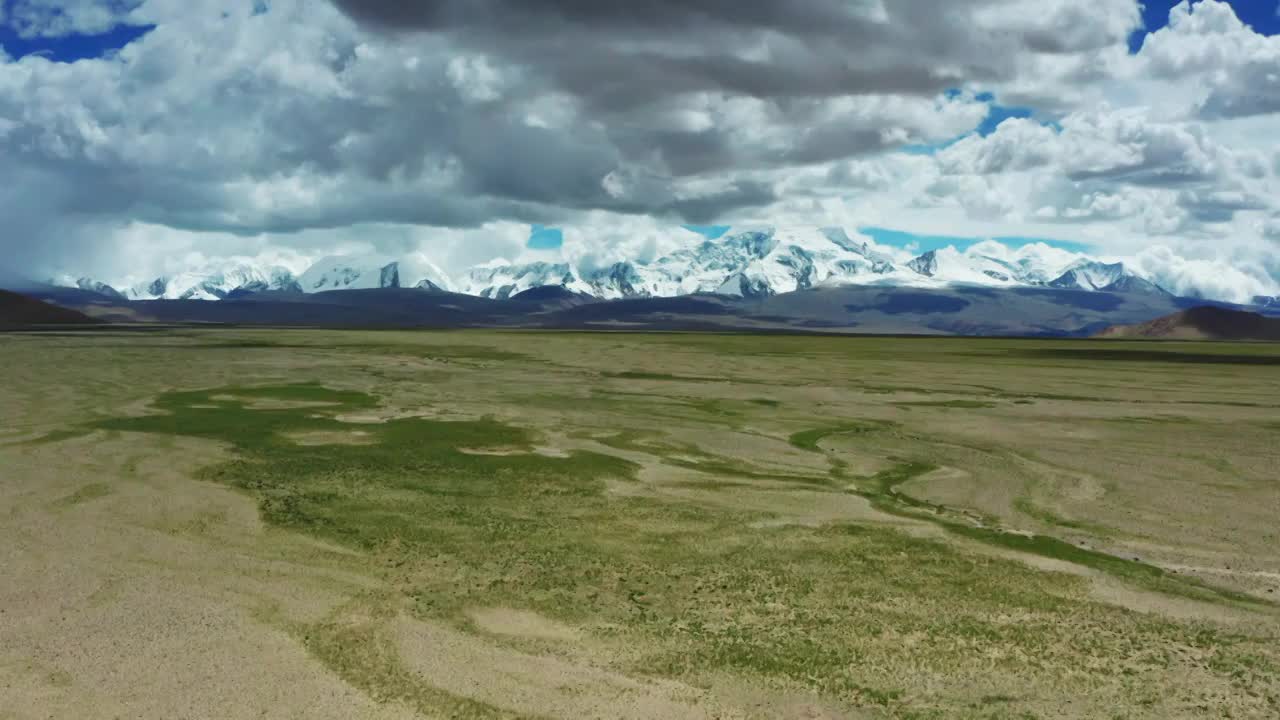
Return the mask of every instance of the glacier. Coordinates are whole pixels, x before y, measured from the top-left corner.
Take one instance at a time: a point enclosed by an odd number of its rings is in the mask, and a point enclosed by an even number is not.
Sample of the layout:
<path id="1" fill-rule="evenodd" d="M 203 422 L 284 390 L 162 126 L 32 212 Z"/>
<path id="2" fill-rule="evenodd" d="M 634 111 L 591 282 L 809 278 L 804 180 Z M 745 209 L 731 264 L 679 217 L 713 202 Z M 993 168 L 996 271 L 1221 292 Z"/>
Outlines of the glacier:
<path id="1" fill-rule="evenodd" d="M 245 262 L 236 262 L 217 269 L 196 270 L 158 277 L 141 282 L 115 286 L 87 277 L 74 278 L 67 276 L 50 280 L 51 285 L 73 287 L 125 300 L 222 300 L 237 292 L 292 291 L 299 290 L 292 272 L 285 268 L 276 266 L 260 266 Z"/>
<path id="2" fill-rule="evenodd" d="M 454 291 L 454 285 L 447 275 L 424 255 L 419 252 L 399 258 L 347 256 L 327 257 L 316 262 L 296 279 L 300 292 L 310 293 L 351 289 L 407 288 L 440 291 Z"/>
<path id="3" fill-rule="evenodd" d="M 461 293 L 491 299 L 506 299 L 535 288 L 557 286 L 580 295 L 603 299 L 666 297 L 699 294 L 759 298 L 823 286 L 859 285 L 937 288 L 957 286 L 1069 288 L 1096 291 L 1165 293 L 1150 277 L 1121 261 L 1096 258 L 1034 242 L 1015 249 L 992 241 L 979 242 L 963 250 L 947 247 L 914 255 L 855 239 L 840 227 L 759 227 L 738 228 L 716 239 L 700 238 L 646 263 L 625 260 L 597 266 L 582 266 L 563 261 L 512 262 L 500 259 L 476 266 L 452 277 L 421 252 L 398 256 L 330 256 L 317 261 L 297 276 L 285 268 L 237 261 L 224 267 L 176 274 L 131 284 L 115 285 L 86 277 L 65 277 L 54 283 L 130 300 L 219 300 L 243 293 L 270 291 L 312 293 L 340 290 L 398 288 Z"/>

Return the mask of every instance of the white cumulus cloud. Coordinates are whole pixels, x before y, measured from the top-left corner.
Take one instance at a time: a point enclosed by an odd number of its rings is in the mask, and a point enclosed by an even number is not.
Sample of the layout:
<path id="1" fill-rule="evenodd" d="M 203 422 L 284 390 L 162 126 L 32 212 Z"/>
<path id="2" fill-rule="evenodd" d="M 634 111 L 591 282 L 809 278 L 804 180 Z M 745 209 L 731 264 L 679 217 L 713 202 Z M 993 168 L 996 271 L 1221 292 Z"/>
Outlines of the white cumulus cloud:
<path id="1" fill-rule="evenodd" d="M 520 259 L 531 222 L 566 227 L 562 257 L 582 265 L 652 257 L 687 239 L 680 223 L 881 226 L 924 234 L 1040 238 L 1080 242 L 1103 254 L 1134 258 L 1178 288 L 1235 298 L 1276 283 L 1280 207 L 1280 39 L 1256 33 L 1221 0 L 1180 3 L 1134 55 L 1127 40 L 1141 22 L 1138 0 L 1001 0 L 785 3 L 777 0 L 658 2 L 647 15 L 626 4 L 486 2 L 371 3 L 360 0 L 276 0 L 263 4 L 217 0 L 14 0 L 0 4 L 1 21 L 32 42 L 132 25 L 156 28 L 114 54 L 69 63 L 40 53 L 16 59 L 0 52 L 0 212 L 7 220 L 0 251 L 18 271 L 107 275 L 167 269 L 190 258 L 281 256 L 288 264 L 345 251 L 422 252 L 450 272 L 491 258 Z M 1007 120 L 984 138 L 975 132 L 994 104 L 1025 106 L 1032 116 Z"/>

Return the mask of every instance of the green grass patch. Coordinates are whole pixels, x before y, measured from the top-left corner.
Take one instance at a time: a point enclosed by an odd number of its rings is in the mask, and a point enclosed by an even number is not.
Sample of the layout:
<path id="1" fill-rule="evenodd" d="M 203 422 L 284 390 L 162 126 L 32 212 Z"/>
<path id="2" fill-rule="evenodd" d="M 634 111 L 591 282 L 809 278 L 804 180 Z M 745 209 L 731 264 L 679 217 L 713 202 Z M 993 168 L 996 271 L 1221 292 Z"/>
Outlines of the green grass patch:
<path id="1" fill-rule="evenodd" d="M 520 716 L 477 701 L 452 695 L 424 683 L 403 665 L 389 631 L 382 624 L 396 615 L 393 598 L 375 596 L 358 599 L 342 611 L 346 617 L 358 617 L 358 621 L 325 621 L 289 628 L 309 651 L 346 681 L 381 703 L 397 702 L 408 706 L 427 717 L 441 716 L 461 720 L 514 720 Z"/>
<path id="2" fill-rule="evenodd" d="M 168 346 L 175 349 L 226 350 L 280 349 L 297 350 L 338 351 L 361 355 L 403 356 L 438 360 L 501 361 L 520 361 L 531 362 L 535 359 L 525 354 L 483 345 L 450 343 L 412 342 L 397 343 L 373 341 L 362 343 L 305 343 L 289 342 L 260 338 L 238 338 L 225 340 L 204 341 L 193 344 Z"/>
<path id="3" fill-rule="evenodd" d="M 855 421 L 824 428 L 811 429 L 793 433 L 788 439 L 791 445 L 800 449 L 821 452 L 819 445 L 826 438 L 838 435 L 864 435 L 881 431 L 893 427 L 892 423 L 881 421 Z"/>
<path id="4" fill-rule="evenodd" d="M 215 397 L 231 396 L 235 398 L 276 400 L 286 402 L 297 402 L 327 404 L 343 407 L 348 410 L 364 409 L 376 407 L 380 404 L 376 397 L 359 391 L 339 390 L 328 388 L 316 382 L 259 387 L 233 387 L 205 394 L 205 398 L 213 402 L 226 402 L 211 400 Z M 199 404 L 199 392 L 191 396 L 184 397 L 178 401 L 190 404 Z"/>
<path id="5" fill-rule="evenodd" d="M 1085 549 L 1046 535 L 1026 535 L 956 520 L 948 508 L 901 493 L 898 487 L 938 468 L 930 461 L 906 460 L 870 477 L 857 479 L 858 494 L 868 498 L 877 509 L 888 513 L 936 523 L 957 535 L 1018 551 L 1070 562 L 1103 571 L 1160 592 L 1203 600 L 1225 601 L 1254 606 L 1271 604 L 1247 594 L 1212 586 L 1187 577 L 1170 574 L 1155 566 Z M 820 452 L 819 441 L 833 434 L 860 434 L 869 432 L 868 427 L 855 425 L 852 430 L 831 428 L 805 431 L 791 435 L 792 445 L 803 449 Z M 833 462 L 833 475 L 843 476 L 843 464 Z"/>
<path id="6" fill-rule="evenodd" d="M 944 526 L 955 534 L 1021 552 L 1038 555 L 1092 568 L 1132 582 L 1142 587 L 1171 595 L 1212 602 L 1224 600 L 1247 606 L 1271 606 L 1267 602 L 1248 594 L 1212 586 L 1184 576 L 1174 575 L 1154 565 L 1084 548 L 1050 536 L 1036 534 L 1028 535 L 954 522 L 943 522 Z"/>
<path id="7" fill-rule="evenodd" d="M 79 438 L 90 434 L 92 430 L 81 427 L 74 428 L 65 428 L 49 432 L 41 436 L 28 441 L 24 444 L 33 445 L 38 445 L 51 444 Z"/>
<path id="8" fill-rule="evenodd" d="M 869 491 L 881 495 L 896 494 L 899 486 L 909 481 L 938 469 L 936 465 L 928 462 L 913 461 L 901 462 L 890 468 L 874 475 L 867 479 L 866 486 Z"/>
<path id="9" fill-rule="evenodd" d="M 309 383 L 285 386 L 220 388 L 160 395 L 153 414 L 91 423 L 93 428 L 208 438 L 231 445 L 233 458 L 203 470 L 203 477 L 250 491 L 268 522 L 359 549 L 384 576 L 394 596 L 354 615 L 374 618 L 367 626 L 344 617 L 295 629 L 309 650 L 342 677 L 381 701 L 399 700 L 430 714 L 489 718 L 494 709 L 430 691 L 401 668 L 375 617 L 405 608 L 417 616 L 464 626 L 467 609 L 501 607 L 527 609 L 583 628 L 608 646 L 627 648 L 618 665 L 626 671 L 703 682 L 713 673 L 729 673 L 769 687 L 808 691 L 846 704 L 879 708 L 904 718 L 921 709 L 905 684 L 936 683 L 981 654 L 994 672 L 1031 681 L 1040 676 L 1023 658 L 1067 658 L 1082 671 L 1073 693 L 1144 660 L 1133 651 L 1149 644 L 1186 646 L 1186 627 L 1152 620 L 1084 600 L 1083 581 L 897 532 L 879 525 L 770 525 L 779 515 L 608 493 L 609 481 L 633 482 L 637 466 L 611 454 L 576 451 L 563 459 L 532 454 L 476 455 L 470 449 L 530 450 L 539 438 L 529 430 L 490 419 L 449 422 L 418 417 L 350 426 L 335 416 L 378 404 L 371 395 Z M 594 438 L 608 446 L 656 455 L 666 462 L 706 472 L 710 480 L 770 478 L 833 485 L 837 476 L 779 477 L 651 431 L 632 430 Z M 901 493 L 901 485 L 934 469 L 928 458 L 904 461 L 863 481 L 863 493 L 896 512 L 924 518 L 934 509 Z M 871 436 L 897 427 L 889 422 L 857 421 L 794 433 L 790 443 L 815 452 L 832 435 Z M 308 433 L 341 433 L 356 429 L 368 434 L 368 444 L 299 446 L 288 438 Z M 1029 552 L 1072 553 L 1047 539 L 1035 541 Z M 904 661 L 902 637 L 923 641 Z M 1108 633 L 1081 632 L 1085 623 L 1105 623 Z M 736 483 L 719 489 L 727 495 L 752 491 Z M 262 401 L 307 402 L 311 407 L 285 407 Z M 984 543 L 1015 543 L 1020 540 L 982 536 Z M 1239 670 L 1225 661 L 1221 675 Z"/>
<path id="10" fill-rule="evenodd" d="M 699 376 L 687 376 L 645 371 L 621 371 L 619 372 L 604 372 L 600 374 L 604 377 L 616 379 L 667 381 L 692 382 L 700 383 L 707 382 L 726 382 L 725 378 L 718 378 Z"/>
<path id="11" fill-rule="evenodd" d="M 1161 415 L 1159 416 L 1127 416 L 1111 418 L 1104 418 L 1105 422 L 1134 425 L 1173 425 L 1190 424 L 1196 421 L 1184 416 Z"/>
<path id="12" fill-rule="evenodd" d="M 53 506 L 60 508 L 69 508 L 103 498 L 113 493 L 113 487 L 104 483 L 90 483 L 65 496 L 53 502 Z"/>
<path id="13" fill-rule="evenodd" d="M 916 407 L 962 409 L 988 409 L 998 407 L 996 402 L 958 399 L 958 400 L 936 401 L 898 402 L 890 403 L 898 407 L 909 408 Z"/>
<path id="14" fill-rule="evenodd" d="M 1036 504 L 1024 497 L 1019 497 L 1012 502 L 1015 509 L 1027 516 L 1048 525 L 1086 532 L 1103 537 L 1111 535 L 1112 531 L 1108 528 L 1095 524 L 1082 521 L 1068 519 L 1058 515 Z"/>
<path id="15" fill-rule="evenodd" d="M 496 522 L 504 527 L 533 522 L 521 504 L 598 493 L 606 476 L 628 476 L 633 471 L 629 463 L 609 456 L 580 452 L 563 459 L 531 454 L 487 455 L 464 452 L 485 449 L 531 449 L 534 438 L 528 432 L 490 420 L 448 422 L 417 418 L 353 426 L 316 412 L 316 408 L 252 409 L 223 397 L 328 403 L 325 411 L 348 411 L 375 406 L 376 400 L 362 393 L 327 389 L 315 384 L 177 393 L 162 397 L 156 404 L 165 413 L 100 422 L 99 428 L 123 431 L 169 433 L 220 440 L 235 445 L 239 458 L 206 471 L 209 478 L 254 491 L 260 496 L 265 517 L 274 524 L 310 530 L 372 551 L 388 543 L 456 543 L 482 538 Z M 367 445 L 297 445 L 286 436 L 318 432 L 341 433 L 357 429 L 373 437 Z M 468 502 L 474 498 L 501 498 L 508 512 L 505 517 L 493 516 L 494 508 Z M 419 513 L 442 521 L 435 523 L 414 522 Z"/>
<path id="16" fill-rule="evenodd" d="M 298 350 L 317 349 L 326 349 L 313 345 L 283 342 L 260 339 L 238 339 L 231 340 L 208 342 L 200 342 L 192 344 L 172 346 L 177 350 L 236 350 L 259 349 L 294 349 Z"/>
<path id="17" fill-rule="evenodd" d="M 1275 350 L 1264 347 L 1257 352 L 1247 353 L 1238 352 L 1244 346 L 1236 344 L 1229 351 L 1225 349 L 1213 352 L 1166 349 L 1116 349 L 1055 347 L 1041 348 L 1024 348 L 1005 352 L 1006 356 L 1034 359 L 1064 359 L 1091 362 L 1206 364 L 1260 365 L 1269 366 L 1280 365 L 1280 355 L 1272 354 Z"/>
<path id="18" fill-rule="evenodd" d="M 1063 561 L 1097 570 L 1128 581 L 1150 590 L 1176 596 L 1211 602 L 1225 601 L 1248 606 L 1268 606 L 1272 604 L 1247 594 L 1210 585 L 1188 577 L 1169 573 L 1161 568 L 1135 559 L 1129 560 L 1110 554 L 1084 548 L 1048 535 L 1015 533 L 996 528 L 977 526 L 940 517 L 935 521 L 954 534 L 1016 551 Z"/>
<path id="19" fill-rule="evenodd" d="M 595 440 L 611 448 L 648 454 L 657 457 L 666 465 L 700 472 L 715 477 L 785 482 L 826 488 L 834 485 L 831 476 L 773 472 L 758 468 L 746 462 L 705 452 L 695 444 L 676 441 L 656 431 L 628 431 L 605 436 L 592 436 Z"/>
<path id="20" fill-rule="evenodd" d="M 933 395 L 938 394 L 961 394 L 963 393 L 934 388 L 928 388 L 916 386 L 881 385 L 875 384 L 859 384 L 855 386 L 864 393 L 881 395 L 904 394 Z"/>
<path id="21" fill-rule="evenodd" d="M 366 349 L 365 352 L 393 355 L 408 355 L 425 358 L 499 362 L 523 361 L 528 362 L 535 361 L 530 355 L 482 345 L 452 344 L 405 344 L 401 345 L 379 345 Z"/>

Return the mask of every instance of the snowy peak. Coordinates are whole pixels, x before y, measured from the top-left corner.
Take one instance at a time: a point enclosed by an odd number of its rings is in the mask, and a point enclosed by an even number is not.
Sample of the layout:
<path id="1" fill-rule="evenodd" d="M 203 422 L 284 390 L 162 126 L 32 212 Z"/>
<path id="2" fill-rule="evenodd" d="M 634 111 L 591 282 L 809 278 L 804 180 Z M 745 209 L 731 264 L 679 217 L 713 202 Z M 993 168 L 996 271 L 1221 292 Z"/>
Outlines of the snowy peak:
<path id="1" fill-rule="evenodd" d="M 379 275 L 379 288 L 405 288 L 418 289 L 439 292 L 444 290 L 441 286 L 432 281 L 431 277 L 418 277 L 419 274 L 413 273 L 408 267 L 403 270 L 400 262 L 392 262 L 381 268 Z"/>
<path id="2" fill-rule="evenodd" d="M 714 242 L 708 241 L 702 244 L 702 250 L 728 258 L 743 257 L 762 259 L 768 256 L 778 248 L 780 244 L 775 232 L 771 229 L 766 231 L 750 231 L 727 237 L 723 243 L 723 252 L 718 251 Z"/>
<path id="3" fill-rule="evenodd" d="M 864 242 L 858 243 L 851 239 L 843 228 L 837 227 L 826 227 L 818 229 L 822 236 L 835 245 L 845 250 L 867 256 L 870 252 L 868 244 Z"/>
<path id="4" fill-rule="evenodd" d="M 583 279 L 590 288 L 590 293 L 596 297 L 613 299 L 618 298 L 647 297 L 651 294 L 645 286 L 645 279 L 633 263 L 623 261 L 585 274 Z"/>
<path id="5" fill-rule="evenodd" d="M 1146 293 L 1162 295 L 1172 295 L 1169 292 L 1152 282 L 1132 274 L 1127 274 L 1102 289 L 1108 292 L 1133 293 Z"/>
<path id="6" fill-rule="evenodd" d="M 929 278 L 935 285 L 958 284 L 999 286 L 1020 285 L 1043 285 L 1051 278 L 1061 275 L 1063 261 L 1074 262 L 1078 256 L 1068 254 L 1064 257 L 1046 256 L 1037 249 L 1020 248 L 1016 252 L 995 243 L 980 243 L 962 251 L 950 247 L 929 251 L 906 263 L 907 268 L 922 278 Z"/>
<path id="7" fill-rule="evenodd" d="M 865 243 L 856 243 L 840 228 L 756 228 L 726 235 L 718 240 L 704 240 L 646 264 L 619 264 L 593 274 L 584 275 L 584 279 L 604 296 L 670 296 L 703 292 L 750 297 L 760 297 L 834 283 L 881 282 L 897 270 L 890 258 L 874 251 Z"/>
<path id="8" fill-rule="evenodd" d="M 924 276 L 929 277 L 934 277 L 938 272 L 938 263 L 936 251 L 928 251 L 922 255 L 908 262 L 907 267 Z"/>
<path id="9" fill-rule="evenodd" d="M 1048 283 L 1051 287 L 1091 290 L 1102 290 L 1116 283 L 1126 276 L 1126 271 L 1122 263 L 1105 263 L 1089 260 L 1083 260 L 1066 269 L 1059 277 Z"/>
<path id="10" fill-rule="evenodd" d="M 453 289 L 452 283 L 446 274 L 420 253 L 393 259 L 370 257 L 329 257 L 316 262 L 300 277 L 283 267 L 236 263 L 219 268 L 160 277 L 117 288 L 88 278 L 55 283 L 60 285 L 73 286 L 110 296 L 131 300 L 218 300 L 266 291 L 311 293 L 345 289 L 414 288 L 436 291 Z"/>
<path id="11" fill-rule="evenodd" d="M 303 292 L 312 293 L 343 289 L 374 289 L 385 287 L 384 281 L 388 264 L 381 261 L 368 258 L 328 257 L 316 262 L 297 279 Z"/>
<path id="12" fill-rule="evenodd" d="M 455 288 L 454 283 L 446 273 L 422 253 L 414 253 L 397 258 L 394 262 L 398 287 L 452 292 Z"/>
<path id="13" fill-rule="evenodd" d="M 117 291 L 122 296 L 131 300 L 221 300 L 238 291 L 258 292 L 268 290 L 297 291 L 297 282 L 289 270 L 279 267 L 261 267 L 241 263 L 218 270 L 189 272 L 157 278 L 132 285 Z"/>
<path id="14" fill-rule="evenodd" d="M 116 299 L 126 299 L 125 295 L 114 288 L 104 283 L 96 281 L 86 277 L 82 277 L 74 281 L 73 285 L 79 289 L 107 296 Z"/>
<path id="15" fill-rule="evenodd" d="M 1061 275 L 1046 284 L 1052 287 L 1111 292 L 1169 294 L 1163 288 L 1131 271 L 1122 262 L 1108 263 L 1090 260 L 1082 260 L 1065 269 Z"/>
<path id="16" fill-rule="evenodd" d="M 444 272 L 422 254 L 418 253 L 394 259 L 379 257 L 327 257 L 315 263 L 297 279 L 302 292 L 311 293 L 348 289 L 406 288 L 439 291 L 451 291 L 454 286 Z"/>
<path id="17" fill-rule="evenodd" d="M 465 293 L 492 299 L 506 299 L 536 287 L 549 286 L 562 286 L 570 291 L 591 294 L 591 288 L 583 282 L 574 268 L 566 263 L 533 262 L 528 264 L 516 265 L 505 263 L 492 263 L 475 268 L 468 275 Z"/>
<path id="18" fill-rule="evenodd" d="M 989 287 L 1052 287 L 1093 291 L 1164 293 L 1144 272 L 1116 262 L 1094 258 L 1043 243 L 1031 243 L 1015 248 L 987 240 L 964 248 L 944 247 L 910 258 L 898 249 L 877 246 L 838 227 L 747 227 L 712 240 L 689 233 L 678 236 L 674 249 L 649 260 L 618 259 L 598 266 L 562 261 L 511 262 L 501 259 L 477 266 L 451 277 L 421 252 L 392 257 L 374 255 L 326 257 L 295 278 L 288 270 L 238 262 L 212 271 L 183 273 L 133 284 L 112 286 L 87 278 L 60 282 L 106 294 L 117 292 L 128 300 L 161 298 L 219 300 L 236 294 L 277 290 L 311 293 L 351 289 L 408 288 L 459 293 L 504 300 L 536 288 L 553 287 L 600 299 L 667 297 L 704 293 L 756 298 L 824 286 L 855 285 L 937 288 L 958 285 Z"/>

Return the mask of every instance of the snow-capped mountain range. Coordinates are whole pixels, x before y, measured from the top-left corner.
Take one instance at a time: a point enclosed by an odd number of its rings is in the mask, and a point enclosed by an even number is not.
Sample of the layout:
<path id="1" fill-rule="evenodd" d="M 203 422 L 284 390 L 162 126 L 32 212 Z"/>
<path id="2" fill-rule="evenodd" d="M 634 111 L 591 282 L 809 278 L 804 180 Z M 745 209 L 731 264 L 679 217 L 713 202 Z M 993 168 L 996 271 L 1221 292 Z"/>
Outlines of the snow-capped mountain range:
<path id="1" fill-rule="evenodd" d="M 447 275 L 421 253 L 416 253 L 393 260 L 373 257 L 327 257 L 315 263 L 297 278 L 298 291 L 309 293 L 347 289 L 407 288 L 453 291 L 454 287 Z"/>
<path id="2" fill-rule="evenodd" d="M 55 279 L 52 284 L 78 288 L 126 300 L 222 300 L 235 293 L 248 293 L 272 290 L 300 292 L 301 288 L 292 272 L 282 267 L 259 267 L 246 263 L 236 263 L 223 269 L 205 272 L 188 272 L 156 278 L 145 282 L 117 287 L 86 277 L 76 279 L 68 277 Z"/>
<path id="3" fill-rule="evenodd" d="M 297 276 L 282 267 L 259 267 L 243 262 L 205 272 L 188 272 L 119 287 L 90 278 L 63 278 L 54 282 L 130 300 L 180 299 L 217 300 L 252 292 L 273 291 L 311 293 L 345 289 L 407 288 L 455 292 L 501 300 L 537 287 L 562 286 L 570 291 L 603 299 L 674 296 L 703 293 L 759 298 L 824 285 L 873 285 L 919 287 L 966 285 L 997 287 L 1035 286 L 1103 291 L 1166 293 L 1150 279 L 1120 262 L 1106 262 L 1036 243 L 1013 249 L 991 243 L 980 243 L 962 251 L 947 247 L 904 260 L 851 237 L 841 228 L 758 228 L 729 233 L 720 238 L 700 240 L 649 262 L 625 261 L 589 269 L 566 262 L 512 263 L 501 259 L 478 266 L 452 278 L 421 253 L 392 258 L 353 256 L 325 257 Z"/>

